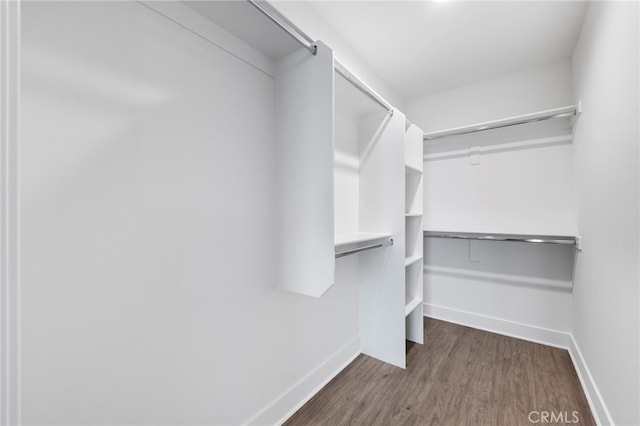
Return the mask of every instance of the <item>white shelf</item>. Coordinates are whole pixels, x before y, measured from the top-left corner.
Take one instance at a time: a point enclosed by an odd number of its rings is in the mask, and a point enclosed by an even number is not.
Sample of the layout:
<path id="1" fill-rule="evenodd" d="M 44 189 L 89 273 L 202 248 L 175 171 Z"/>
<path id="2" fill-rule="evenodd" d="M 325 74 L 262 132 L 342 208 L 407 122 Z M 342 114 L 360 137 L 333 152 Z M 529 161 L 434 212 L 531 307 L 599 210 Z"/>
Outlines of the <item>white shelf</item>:
<path id="1" fill-rule="evenodd" d="M 437 238 L 462 239 L 467 239 L 491 241 L 506 241 L 532 243 L 557 244 L 568 245 L 578 247 L 579 238 L 575 236 L 568 236 L 529 234 L 513 234 L 491 233 L 460 232 L 454 231 L 444 231 L 424 230 L 424 237 Z"/>
<path id="2" fill-rule="evenodd" d="M 571 105 L 553 109 L 541 111 L 490 121 L 459 127 L 442 130 L 423 134 L 424 142 L 447 137 L 465 135 L 489 130 L 493 130 L 511 126 L 532 123 L 543 121 L 561 119 L 568 119 L 570 125 L 572 126 L 580 114 L 581 110 L 580 103 L 575 105 Z"/>
<path id="3" fill-rule="evenodd" d="M 423 239 L 421 238 L 423 217 L 423 154 L 424 150 L 423 133 L 417 126 L 410 125 L 405 134 L 405 221 L 405 257 L 404 261 L 405 267 L 404 287 L 405 295 L 405 339 L 421 344 L 424 342 L 424 319 L 422 315 L 422 309 L 417 313 L 417 309 L 422 306 L 423 284 Z"/>
<path id="4" fill-rule="evenodd" d="M 405 267 L 407 267 L 423 259 L 424 258 L 420 255 L 414 255 L 407 258 L 405 258 Z"/>
<path id="5" fill-rule="evenodd" d="M 341 248 L 352 245 L 363 243 L 369 243 L 374 242 L 383 241 L 390 238 L 392 234 L 384 233 L 361 233 L 340 233 L 334 235 L 334 246 L 336 249 Z"/>
<path id="6" fill-rule="evenodd" d="M 422 298 L 418 297 L 416 297 L 406 302 L 405 307 L 405 317 L 406 317 L 412 313 L 416 308 L 422 304 Z"/>
<path id="7" fill-rule="evenodd" d="M 406 174 L 413 175 L 422 175 L 423 173 L 424 172 L 420 169 L 416 167 L 406 164 L 405 165 L 405 170 Z"/>

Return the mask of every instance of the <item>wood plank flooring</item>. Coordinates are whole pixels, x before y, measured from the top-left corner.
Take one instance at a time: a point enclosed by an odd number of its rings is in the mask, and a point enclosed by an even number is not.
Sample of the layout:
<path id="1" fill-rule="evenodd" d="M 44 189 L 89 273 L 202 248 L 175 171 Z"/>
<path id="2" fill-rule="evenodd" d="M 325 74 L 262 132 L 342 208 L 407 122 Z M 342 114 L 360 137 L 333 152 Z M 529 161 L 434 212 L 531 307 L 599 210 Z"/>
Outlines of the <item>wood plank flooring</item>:
<path id="1" fill-rule="evenodd" d="M 425 345 L 407 343 L 407 369 L 403 370 L 364 355 L 358 357 L 284 424 L 288 426 L 303 425 L 503 425 L 566 424 L 596 425 L 567 351 L 432 319 L 425 318 Z"/>

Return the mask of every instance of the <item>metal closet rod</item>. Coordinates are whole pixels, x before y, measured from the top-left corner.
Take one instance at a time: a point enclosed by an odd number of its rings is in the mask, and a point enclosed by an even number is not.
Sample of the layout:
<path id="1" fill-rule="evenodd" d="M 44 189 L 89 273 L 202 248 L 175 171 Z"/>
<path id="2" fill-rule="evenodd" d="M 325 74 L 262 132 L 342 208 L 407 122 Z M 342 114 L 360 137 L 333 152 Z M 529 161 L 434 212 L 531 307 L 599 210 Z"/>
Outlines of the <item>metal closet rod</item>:
<path id="1" fill-rule="evenodd" d="M 267 4 L 264 2 L 259 2 L 255 0 L 246 0 L 252 5 L 278 26 L 286 32 L 314 55 L 317 53 L 317 47 L 314 40 L 306 34 L 285 17 L 271 7 L 266 7 L 261 4 Z"/>
<path id="2" fill-rule="evenodd" d="M 264 2 L 253 0 L 246 0 L 252 5 L 283 30 L 286 32 L 313 54 L 317 54 L 317 46 L 314 40 L 289 20 Z M 393 107 L 336 59 L 334 59 L 334 65 L 335 71 L 372 100 L 387 111 L 391 115 L 393 115 Z"/>
<path id="3" fill-rule="evenodd" d="M 369 98 L 387 111 L 389 115 L 393 115 L 393 107 L 379 95 L 350 71 L 338 59 L 334 59 L 334 68 L 336 72 Z"/>
<path id="4" fill-rule="evenodd" d="M 494 121 L 485 122 L 467 126 L 427 133 L 424 133 L 423 140 L 428 141 L 447 137 L 456 136 L 497 129 L 519 125 L 561 118 L 572 117 L 577 118 L 580 112 L 580 104 L 579 104 L 522 115 Z"/>
<path id="5" fill-rule="evenodd" d="M 577 239 L 573 236 L 554 236 L 538 235 L 516 234 L 494 234 L 482 233 L 460 232 L 430 231 L 424 231 L 424 237 L 440 238 L 459 239 L 484 240 L 489 241 L 504 241 L 519 242 L 534 243 L 557 244 L 575 246 L 577 246 Z"/>
<path id="6" fill-rule="evenodd" d="M 339 258 L 353 254 L 372 249 L 394 244 L 393 238 L 390 238 L 388 241 L 356 248 L 335 253 L 335 259 Z"/>

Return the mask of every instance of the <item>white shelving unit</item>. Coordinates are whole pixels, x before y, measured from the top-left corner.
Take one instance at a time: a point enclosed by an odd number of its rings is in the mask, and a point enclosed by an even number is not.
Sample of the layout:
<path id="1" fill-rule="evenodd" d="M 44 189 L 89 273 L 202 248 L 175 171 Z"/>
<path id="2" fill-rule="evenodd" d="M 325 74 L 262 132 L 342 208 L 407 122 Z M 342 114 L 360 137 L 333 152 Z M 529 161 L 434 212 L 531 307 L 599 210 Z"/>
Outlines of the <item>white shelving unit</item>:
<path id="1" fill-rule="evenodd" d="M 423 133 L 416 125 L 409 124 L 405 131 L 405 271 L 404 289 L 405 293 L 405 333 L 406 339 L 422 344 L 424 340 L 423 325 L 423 273 L 422 269 L 423 261 L 423 253 L 422 222 L 423 214 L 422 210 L 423 186 Z"/>
<path id="2" fill-rule="evenodd" d="M 336 256 L 335 286 L 357 286 L 358 329 L 362 353 L 402 368 L 406 365 L 405 325 L 404 258 L 405 245 L 404 234 L 405 215 L 403 190 L 405 179 L 403 142 L 405 117 L 400 111 L 394 110 L 392 116 L 350 83 L 351 78 L 336 70 L 335 79 L 334 186 L 334 212 L 335 222 L 334 245 Z"/>

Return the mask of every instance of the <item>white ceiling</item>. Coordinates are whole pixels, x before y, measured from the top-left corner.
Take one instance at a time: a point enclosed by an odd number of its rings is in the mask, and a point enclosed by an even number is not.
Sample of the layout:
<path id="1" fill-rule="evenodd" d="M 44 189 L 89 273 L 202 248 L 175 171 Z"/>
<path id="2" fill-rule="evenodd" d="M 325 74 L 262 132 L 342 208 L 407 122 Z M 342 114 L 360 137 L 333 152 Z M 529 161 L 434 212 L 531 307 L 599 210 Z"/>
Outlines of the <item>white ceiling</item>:
<path id="1" fill-rule="evenodd" d="M 452 1 L 440 3 L 424 0 L 420 1 L 312 1 L 312 5 L 346 40 L 387 84 L 407 100 L 455 87 L 521 70 L 568 57 L 573 53 L 588 4 L 582 1 L 465 1 Z"/>

